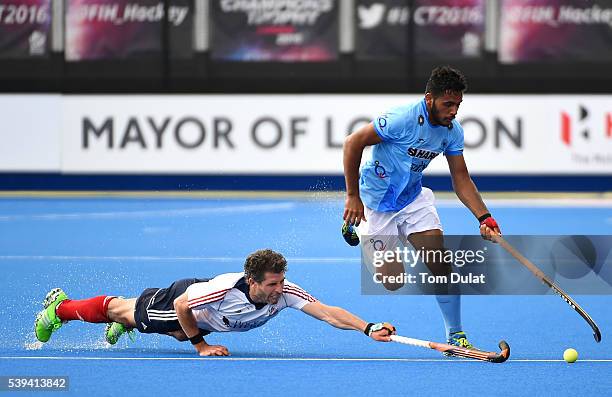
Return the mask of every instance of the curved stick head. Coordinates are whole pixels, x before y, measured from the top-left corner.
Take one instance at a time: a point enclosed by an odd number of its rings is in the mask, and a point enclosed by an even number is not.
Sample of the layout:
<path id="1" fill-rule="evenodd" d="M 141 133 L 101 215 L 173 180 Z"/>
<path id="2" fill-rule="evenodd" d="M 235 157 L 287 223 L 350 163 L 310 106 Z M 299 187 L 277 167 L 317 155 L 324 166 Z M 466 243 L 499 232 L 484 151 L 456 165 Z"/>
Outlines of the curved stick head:
<path id="1" fill-rule="evenodd" d="M 601 333 L 599 329 L 597 328 L 594 329 L 594 335 L 593 333 L 594 338 L 597 343 L 601 342 Z"/>
<path id="2" fill-rule="evenodd" d="M 506 361 L 510 356 L 510 348 L 507 342 L 503 340 L 499 342 L 499 348 L 501 349 L 500 353 L 496 354 L 488 360 L 495 363 L 502 363 Z"/>

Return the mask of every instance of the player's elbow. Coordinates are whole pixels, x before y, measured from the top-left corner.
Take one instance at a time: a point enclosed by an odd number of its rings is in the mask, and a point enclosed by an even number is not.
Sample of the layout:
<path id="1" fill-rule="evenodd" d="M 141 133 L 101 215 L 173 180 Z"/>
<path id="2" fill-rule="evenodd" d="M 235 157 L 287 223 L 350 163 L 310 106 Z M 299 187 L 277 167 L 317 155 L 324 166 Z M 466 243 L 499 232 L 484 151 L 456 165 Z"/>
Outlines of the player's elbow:
<path id="1" fill-rule="evenodd" d="M 322 319 L 324 321 L 336 328 L 345 328 L 342 318 L 346 316 L 346 310 L 342 308 L 334 306 L 328 306 L 326 310 Z"/>
<path id="2" fill-rule="evenodd" d="M 188 303 L 185 294 L 182 294 L 173 301 L 173 305 L 175 309 L 176 312 L 182 311 L 181 312 L 185 311 L 188 307 Z"/>
<path id="3" fill-rule="evenodd" d="M 352 150 L 355 145 L 355 135 L 351 135 L 353 134 L 349 135 L 344 139 L 343 145 L 343 149 L 345 152 L 348 151 Z"/>
<path id="4" fill-rule="evenodd" d="M 343 146 L 343 151 L 359 152 L 363 151 L 367 145 L 365 139 L 364 134 L 359 131 L 349 135 L 344 139 Z"/>
<path id="5" fill-rule="evenodd" d="M 318 320 L 323 321 L 331 325 L 335 325 L 333 323 L 335 318 L 334 313 L 335 307 L 330 306 L 322 304 L 320 304 L 320 308 L 314 313 L 310 314 L 313 316 L 318 319 Z"/>

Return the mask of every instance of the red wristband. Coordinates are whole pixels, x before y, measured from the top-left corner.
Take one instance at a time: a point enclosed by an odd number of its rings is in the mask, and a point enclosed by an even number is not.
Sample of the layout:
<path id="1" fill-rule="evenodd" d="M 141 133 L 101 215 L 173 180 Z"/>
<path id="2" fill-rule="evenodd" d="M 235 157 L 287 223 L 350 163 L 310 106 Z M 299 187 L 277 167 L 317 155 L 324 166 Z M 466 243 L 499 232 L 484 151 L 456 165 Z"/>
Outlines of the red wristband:
<path id="1" fill-rule="evenodd" d="M 481 225 L 485 225 L 490 228 L 493 229 L 498 228 L 499 230 L 499 226 L 495 220 L 492 216 L 489 216 L 480 223 Z"/>

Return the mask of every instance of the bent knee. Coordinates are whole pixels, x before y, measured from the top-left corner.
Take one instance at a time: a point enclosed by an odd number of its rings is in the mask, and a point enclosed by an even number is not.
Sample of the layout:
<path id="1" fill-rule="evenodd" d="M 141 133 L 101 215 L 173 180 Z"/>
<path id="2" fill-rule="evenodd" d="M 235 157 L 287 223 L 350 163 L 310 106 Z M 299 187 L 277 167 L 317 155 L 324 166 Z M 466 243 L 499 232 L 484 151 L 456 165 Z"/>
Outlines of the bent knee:
<path id="1" fill-rule="evenodd" d="M 131 298 L 127 299 L 120 297 L 114 297 L 109 303 L 107 310 L 107 317 L 112 321 L 120 323 L 128 327 L 133 328 L 135 327 L 134 313 L 135 303 L 135 299 Z"/>

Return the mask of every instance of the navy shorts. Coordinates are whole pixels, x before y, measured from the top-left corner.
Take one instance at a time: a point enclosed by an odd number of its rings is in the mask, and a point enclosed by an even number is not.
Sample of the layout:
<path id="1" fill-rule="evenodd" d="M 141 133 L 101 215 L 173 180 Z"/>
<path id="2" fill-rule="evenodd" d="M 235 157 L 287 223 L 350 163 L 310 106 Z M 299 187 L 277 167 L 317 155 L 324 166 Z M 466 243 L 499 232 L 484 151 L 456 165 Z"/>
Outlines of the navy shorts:
<path id="1" fill-rule="evenodd" d="M 182 330 L 177 318 L 174 306 L 174 300 L 185 292 L 188 287 L 194 283 L 210 281 L 207 279 L 189 278 L 176 281 L 167 288 L 151 288 L 145 289 L 141 295 L 136 300 L 134 316 L 137 329 L 142 333 L 150 333 L 167 334 L 171 332 Z M 204 336 L 210 332 L 201 330 Z"/>

